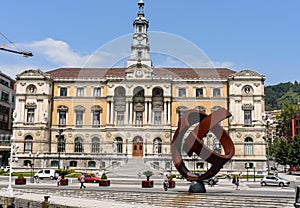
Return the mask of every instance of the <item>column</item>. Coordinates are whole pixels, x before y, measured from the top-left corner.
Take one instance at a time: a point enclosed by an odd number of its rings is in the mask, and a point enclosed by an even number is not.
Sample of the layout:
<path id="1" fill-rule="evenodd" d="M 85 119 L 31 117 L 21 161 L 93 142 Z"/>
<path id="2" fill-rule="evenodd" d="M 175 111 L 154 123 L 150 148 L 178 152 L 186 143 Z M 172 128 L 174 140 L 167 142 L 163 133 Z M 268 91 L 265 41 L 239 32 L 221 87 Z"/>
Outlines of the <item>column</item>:
<path id="1" fill-rule="evenodd" d="M 111 116 L 110 114 L 111 118 L 110 120 L 112 125 L 113 123 L 114 125 L 114 103 L 112 100 L 111 105 Z"/>
<path id="2" fill-rule="evenodd" d="M 130 101 L 129 104 L 129 112 L 128 110 L 129 114 L 129 124 L 133 124 L 132 121 L 132 101 Z"/>
<path id="3" fill-rule="evenodd" d="M 164 114 L 164 124 L 167 124 L 167 104 L 168 103 L 164 102 L 164 112 L 163 110 Z"/>
<path id="4" fill-rule="evenodd" d="M 125 113 L 124 117 L 125 115 L 124 122 L 125 120 L 124 124 L 126 125 L 130 122 L 128 122 L 129 115 L 129 111 L 128 107 L 129 109 L 129 104 L 127 100 L 126 103 L 125 109 Z"/>
<path id="5" fill-rule="evenodd" d="M 168 102 L 168 114 L 167 112 L 168 120 L 168 124 L 171 124 L 171 112 L 172 114 L 171 109 L 171 104 L 172 103 Z"/>
<path id="6" fill-rule="evenodd" d="M 107 102 L 106 116 L 106 124 L 109 124 L 110 122 L 110 101 Z"/>
<path id="7" fill-rule="evenodd" d="M 144 125 L 148 124 L 148 102 L 145 102 L 145 106 L 144 117 Z"/>
<path id="8" fill-rule="evenodd" d="M 149 102 L 149 123 L 153 125 L 152 120 L 152 102 Z"/>

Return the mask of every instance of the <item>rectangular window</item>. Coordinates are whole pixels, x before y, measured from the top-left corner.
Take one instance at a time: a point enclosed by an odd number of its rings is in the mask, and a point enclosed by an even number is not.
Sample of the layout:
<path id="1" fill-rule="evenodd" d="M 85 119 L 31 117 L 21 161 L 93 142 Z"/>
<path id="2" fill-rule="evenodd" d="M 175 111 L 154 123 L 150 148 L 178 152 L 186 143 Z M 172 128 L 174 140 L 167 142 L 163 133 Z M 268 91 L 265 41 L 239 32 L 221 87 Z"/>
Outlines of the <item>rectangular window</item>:
<path id="1" fill-rule="evenodd" d="M 61 88 L 60 89 L 60 96 L 67 96 L 67 88 L 63 87 Z"/>
<path id="2" fill-rule="evenodd" d="M 92 114 L 93 118 L 93 126 L 99 126 L 100 124 L 100 111 L 93 111 L 93 116 Z"/>
<path id="3" fill-rule="evenodd" d="M 117 114 L 117 124 L 122 125 L 124 124 L 124 112 L 122 111 L 118 111 Z"/>
<path id="4" fill-rule="evenodd" d="M 196 88 L 196 97 L 198 98 L 203 97 L 203 89 L 202 88 L 198 88 L 197 90 Z"/>
<path id="5" fill-rule="evenodd" d="M 220 92 L 221 94 L 220 89 L 216 88 L 214 89 L 213 90 L 213 97 L 220 97 L 221 95 L 220 96 Z"/>
<path id="6" fill-rule="evenodd" d="M 179 89 L 178 93 L 179 97 L 186 97 L 186 89 L 184 88 L 179 88 Z"/>
<path id="7" fill-rule="evenodd" d="M 76 111 L 76 125 L 79 126 L 77 125 L 82 126 L 83 124 L 83 111 Z"/>
<path id="8" fill-rule="evenodd" d="M 244 110 L 244 125 L 251 125 L 252 121 L 251 120 L 251 110 Z"/>
<path id="9" fill-rule="evenodd" d="M 136 113 L 136 125 L 140 126 L 144 123 L 142 123 L 143 116 L 142 113 L 144 112 L 138 111 Z"/>
<path id="10" fill-rule="evenodd" d="M 6 92 L 2 91 L 1 96 L 1 100 L 4 101 L 9 101 L 9 94 Z"/>
<path id="11" fill-rule="evenodd" d="M 66 125 L 66 111 L 59 111 L 59 125 Z"/>
<path id="12" fill-rule="evenodd" d="M 75 95 L 80 96 L 84 96 L 84 88 L 77 88 L 77 94 Z"/>
<path id="13" fill-rule="evenodd" d="M 154 124 L 157 125 L 161 125 L 161 111 L 155 111 L 154 114 Z"/>
<path id="14" fill-rule="evenodd" d="M 28 109 L 27 110 L 27 123 L 34 123 L 34 113 L 35 109 L 30 108 Z"/>
<path id="15" fill-rule="evenodd" d="M 24 147 L 24 151 L 27 152 L 31 152 L 32 150 L 32 141 L 26 141 L 25 139 Z"/>
<path id="16" fill-rule="evenodd" d="M 101 96 L 101 89 L 99 86 L 98 88 L 94 88 L 94 97 Z"/>

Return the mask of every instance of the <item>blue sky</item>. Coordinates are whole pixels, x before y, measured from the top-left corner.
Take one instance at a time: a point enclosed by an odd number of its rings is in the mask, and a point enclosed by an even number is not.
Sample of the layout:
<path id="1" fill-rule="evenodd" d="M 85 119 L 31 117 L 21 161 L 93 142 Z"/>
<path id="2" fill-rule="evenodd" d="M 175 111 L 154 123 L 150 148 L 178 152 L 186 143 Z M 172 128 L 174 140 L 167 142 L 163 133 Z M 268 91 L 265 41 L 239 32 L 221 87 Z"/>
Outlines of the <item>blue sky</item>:
<path id="1" fill-rule="evenodd" d="M 300 5 L 300 0 L 243 0 L 188 0 L 184 1 L 174 0 L 144 0 L 146 17 L 150 20 L 149 31 L 153 31 L 157 34 L 162 32 L 175 36 L 182 41 L 197 47 L 217 67 L 227 67 L 237 71 L 245 69 L 251 69 L 267 76 L 266 85 L 270 85 L 288 81 L 300 81 L 298 72 L 300 55 L 300 29 L 299 25 L 300 17 L 299 9 Z M 137 0 L 119 0 L 111 1 L 97 0 L 79 1 L 63 0 L 41 1 L 27 0 L 29 1 L 8 0 L 1 2 L 1 27 L 0 32 L 15 44 L 11 44 L 4 37 L 0 36 L 0 44 L 5 44 L 8 49 L 31 50 L 34 56 L 30 58 L 24 58 L 18 55 L 0 51 L 0 70 L 14 78 L 16 74 L 29 68 L 39 69 L 46 71 L 61 67 L 79 67 L 86 66 L 87 61 L 92 54 L 108 46 L 111 50 L 118 51 L 115 47 L 119 39 L 126 39 L 129 43 L 122 46 L 129 52 L 130 48 L 130 38 L 133 32 L 132 23 L 137 13 Z M 154 65 L 176 64 L 174 60 L 168 61 L 164 60 L 164 64 L 158 63 L 161 59 L 155 59 Z"/>

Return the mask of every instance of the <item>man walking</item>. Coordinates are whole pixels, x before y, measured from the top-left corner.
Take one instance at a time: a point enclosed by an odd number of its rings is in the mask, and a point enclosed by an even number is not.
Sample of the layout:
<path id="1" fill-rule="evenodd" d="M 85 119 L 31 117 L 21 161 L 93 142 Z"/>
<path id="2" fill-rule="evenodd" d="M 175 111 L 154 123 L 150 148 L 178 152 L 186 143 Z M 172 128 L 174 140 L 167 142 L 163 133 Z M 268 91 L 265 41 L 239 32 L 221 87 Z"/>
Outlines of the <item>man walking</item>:
<path id="1" fill-rule="evenodd" d="M 85 179 L 85 177 L 83 173 L 82 174 L 80 178 L 80 182 L 81 184 L 80 189 L 84 188 L 85 190 L 86 186 L 84 185 Z"/>

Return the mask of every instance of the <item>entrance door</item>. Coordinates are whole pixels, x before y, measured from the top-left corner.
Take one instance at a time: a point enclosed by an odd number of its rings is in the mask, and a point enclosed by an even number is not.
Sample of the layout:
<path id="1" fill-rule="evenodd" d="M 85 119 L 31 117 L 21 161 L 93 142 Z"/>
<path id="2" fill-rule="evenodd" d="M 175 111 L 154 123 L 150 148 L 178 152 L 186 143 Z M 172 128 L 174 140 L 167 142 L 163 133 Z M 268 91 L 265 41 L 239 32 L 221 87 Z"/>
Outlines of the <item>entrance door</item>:
<path id="1" fill-rule="evenodd" d="M 143 157 L 143 139 L 141 137 L 137 137 L 133 139 L 132 154 L 133 157 Z"/>

